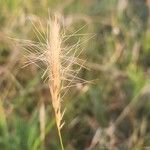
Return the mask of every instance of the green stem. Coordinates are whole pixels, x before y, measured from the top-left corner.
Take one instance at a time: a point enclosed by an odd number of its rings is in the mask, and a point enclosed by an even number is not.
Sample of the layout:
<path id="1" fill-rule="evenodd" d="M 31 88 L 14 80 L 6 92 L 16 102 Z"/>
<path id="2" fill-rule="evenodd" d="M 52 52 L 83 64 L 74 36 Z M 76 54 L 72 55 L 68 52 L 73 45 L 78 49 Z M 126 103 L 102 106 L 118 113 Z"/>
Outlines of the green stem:
<path id="1" fill-rule="evenodd" d="M 61 150 L 64 150 L 63 142 L 60 130 L 58 127 L 58 133 L 61 146 Z"/>

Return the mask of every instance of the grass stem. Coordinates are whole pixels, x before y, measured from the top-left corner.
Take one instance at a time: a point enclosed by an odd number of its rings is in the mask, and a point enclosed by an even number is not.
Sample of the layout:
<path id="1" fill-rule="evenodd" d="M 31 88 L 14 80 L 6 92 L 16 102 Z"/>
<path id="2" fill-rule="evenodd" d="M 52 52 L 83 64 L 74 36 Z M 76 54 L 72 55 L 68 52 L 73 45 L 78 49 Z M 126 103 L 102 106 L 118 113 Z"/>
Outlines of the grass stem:
<path id="1" fill-rule="evenodd" d="M 61 150 L 64 150 L 64 147 L 62 137 L 59 127 L 58 129 L 58 133 L 60 142 L 61 148 Z"/>

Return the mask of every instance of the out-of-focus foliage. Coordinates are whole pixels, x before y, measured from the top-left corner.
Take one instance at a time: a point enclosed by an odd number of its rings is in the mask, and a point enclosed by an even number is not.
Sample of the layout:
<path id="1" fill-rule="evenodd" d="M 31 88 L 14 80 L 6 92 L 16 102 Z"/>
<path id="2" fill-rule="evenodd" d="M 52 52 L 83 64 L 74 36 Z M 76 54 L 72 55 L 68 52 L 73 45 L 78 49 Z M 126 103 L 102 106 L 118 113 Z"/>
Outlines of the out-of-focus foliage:
<path id="1" fill-rule="evenodd" d="M 78 30 L 83 27 L 78 33 L 87 34 L 86 38 L 89 39 L 84 45 L 84 51 L 80 57 L 87 60 L 86 64 L 89 70 L 84 69 L 80 72 L 79 76 L 87 80 L 92 80 L 92 84 L 78 84 L 68 92 L 64 99 L 64 105 L 67 109 L 64 119 L 66 123 L 62 131 L 65 149 L 72 150 L 101 150 L 106 149 L 113 150 L 150 149 L 150 77 L 150 23 L 149 19 L 150 15 L 150 0 L 0 0 L 0 150 L 53 150 L 60 149 L 57 131 L 55 127 L 53 110 L 51 106 L 49 90 L 46 83 L 41 79 L 42 70 L 33 64 L 29 65 L 28 67 L 22 68 L 26 60 L 23 56 L 24 50 L 13 40 L 7 37 L 13 37 L 23 39 L 35 40 L 38 41 L 29 18 L 33 19 L 36 24 L 37 17 L 42 21 L 48 18 L 48 12 L 60 12 L 64 17 L 64 24 L 68 35 Z M 41 124 L 45 122 L 44 140 L 42 135 Z M 77 37 L 72 37 L 67 44 L 75 42 Z M 41 113 L 45 113 L 45 121 L 42 122 Z M 86 36 L 80 36 L 81 42 Z M 90 39 L 94 33 L 94 37 Z"/>

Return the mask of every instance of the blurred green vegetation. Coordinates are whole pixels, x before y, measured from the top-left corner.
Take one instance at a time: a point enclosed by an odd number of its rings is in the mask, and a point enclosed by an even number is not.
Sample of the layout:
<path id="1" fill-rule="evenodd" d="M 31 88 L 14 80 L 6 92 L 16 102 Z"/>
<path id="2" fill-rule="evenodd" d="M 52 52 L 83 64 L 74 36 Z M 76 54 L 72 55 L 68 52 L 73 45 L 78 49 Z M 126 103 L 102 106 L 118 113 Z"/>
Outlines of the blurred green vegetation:
<path id="1" fill-rule="evenodd" d="M 86 25 L 79 33 L 88 33 L 90 38 L 91 33 L 96 35 L 84 44 L 84 51 L 80 57 L 87 60 L 86 64 L 90 70 L 83 69 L 78 76 L 89 81 L 92 80 L 93 84 L 78 84 L 68 92 L 64 99 L 64 105 L 67 109 L 64 119 L 66 124 L 62 130 L 64 144 L 66 150 L 107 150 L 137 150 L 150 149 L 150 77 L 150 23 L 149 19 L 150 15 L 150 1 L 148 0 L 59 0 L 0 0 L 0 150 L 56 150 L 60 148 L 57 132 L 55 125 L 53 110 L 51 106 L 49 90 L 46 84 L 41 78 L 42 71 L 33 64 L 23 68 L 25 60 L 22 48 L 8 37 L 14 37 L 22 39 L 38 40 L 33 31 L 32 25 L 28 18 L 32 17 L 36 19 L 37 15 L 41 20 L 48 18 L 48 11 L 53 12 L 58 11 L 63 15 L 68 34 L 72 33 L 77 30 Z M 41 127 L 42 123 L 40 115 L 44 112 L 45 116 L 45 134 L 43 139 Z M 76 40 L 76 37 L 69 40 L 70 43 Z"/>

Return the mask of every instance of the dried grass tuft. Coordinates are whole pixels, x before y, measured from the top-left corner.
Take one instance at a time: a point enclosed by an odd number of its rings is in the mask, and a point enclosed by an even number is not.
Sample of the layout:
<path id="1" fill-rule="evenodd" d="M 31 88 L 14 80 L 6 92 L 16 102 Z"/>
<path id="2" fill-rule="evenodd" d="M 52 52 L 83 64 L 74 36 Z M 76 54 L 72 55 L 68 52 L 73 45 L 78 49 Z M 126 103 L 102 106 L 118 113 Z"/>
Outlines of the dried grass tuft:
<path id="1" fill-rule="evenodd" d="M 31 64 L 34 64 L 43 70 L 43 74 L 42 77 L 44 81 L 48 83 L 51 95 L 51 100 L 55 115 L 56 123 L 59 135 L 62 150 L 63 148 L 64 150 L 61 135 L 61 130 L 64 124 L 63 117 L 63 116 L 65 112 L 61 107 L 62 107 L 62 100 L 64 96 L 67 92 L 69 88 L 73 86 L 77 83 L 80 82 L 85 83 L 86 81 L 85 80 L 78 77 L 77 76 L 77 75 L 82 67 L 86 67 L 83 64 L 86 62 L 78 58 L 81 53 L 82 53 L 83 49 L 81 51 L 81 45 L 82 45 L 89 39 L 83 40 L 85 41 L 80 41 L 80 38 L 74 45 L 68 46 L 64 46 L 66 42 L 71 37 L 76 36 L 77 33 L 84 28 L 84 26 L 80 29 L 73 33 L 73 34 L 66 36 L 65 32 L 62 32 L 60 23 L 62 18 L 61 18 L 56 15 L 53 16 L 55 17 L 52 17 L 48 20 L 46 25 L 38 19 L 37 21 L 38 25 L 38 29 L 36 24 L 34 24 L 32 20 L 34 18 L 30 18 L 31 22 L 33 25 L 34 29 L 33 29 L 37 37 L 38 41 L 38 42 L 27 40 L 17 40 L 22 46 L 25 50 L 25 56 L 28 60 L 24 66 L 25 67 Z M 75 65 L 77 67 L 72 67 Z M 83 36 L 82 33 L 81 36 Z M 46 66 L 45 68 L 43 67 Z"/>

